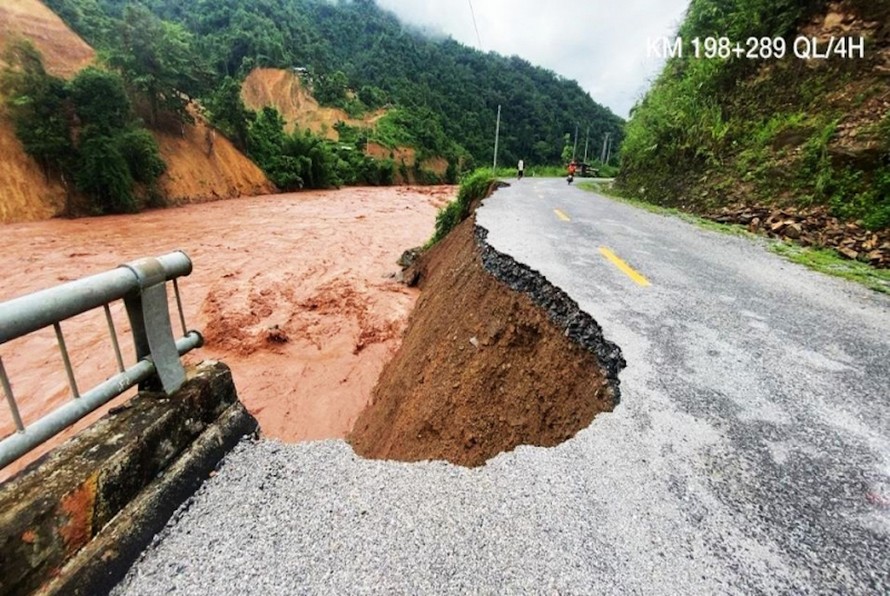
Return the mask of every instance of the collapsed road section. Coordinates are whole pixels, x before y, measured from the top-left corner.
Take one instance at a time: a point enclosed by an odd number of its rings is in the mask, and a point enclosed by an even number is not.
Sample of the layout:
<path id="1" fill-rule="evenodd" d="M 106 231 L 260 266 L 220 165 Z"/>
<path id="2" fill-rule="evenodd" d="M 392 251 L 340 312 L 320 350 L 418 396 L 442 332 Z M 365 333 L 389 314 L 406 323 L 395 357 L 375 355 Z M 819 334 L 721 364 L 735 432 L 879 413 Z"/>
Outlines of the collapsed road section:
<path id="1" fill-rule="evenodd" d="M 612 411 L 619 398 L 618 372 L 625 364 L 618 347 L 604 339 L 600 326 L 569 297 L 536 272 L 490 247 L 485 240 L 486 233 L 471 216 L 415 263 L 408 278 L 416 278 L 423 289 L 398 352 L 384 368 L 369 405 L 358 418 L 349 439 L 357 453 L 366 457 L 414 461 L 440 458 L 464 466 L 479 466 L 498 454 L 522 445 L 556 446 L 588 426 L 598 413 Z"/>

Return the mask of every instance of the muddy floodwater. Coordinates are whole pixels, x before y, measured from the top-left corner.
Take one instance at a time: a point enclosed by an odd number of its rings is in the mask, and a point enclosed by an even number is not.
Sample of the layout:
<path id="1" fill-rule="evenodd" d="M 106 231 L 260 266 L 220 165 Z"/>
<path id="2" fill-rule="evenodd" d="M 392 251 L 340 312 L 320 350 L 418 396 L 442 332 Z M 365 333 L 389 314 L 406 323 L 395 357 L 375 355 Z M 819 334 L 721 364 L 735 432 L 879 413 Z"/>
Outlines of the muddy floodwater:
<path id="1" fill-rule="evenodd" d="M 395 351 L 417 295 L 393 279 L 402 250 L 424 243 L 432 233 L 437 208 L 455 195 L 454 187 L 348 189 L 253 197 L 153 211 L 135 215 L 48 221 L 0 226 L 0 301 L 106 270 L 133 259 L 183 249 L 194 262 L 194 272 L 180 282 L 187 324 L 205 334 L 206 346 L 186 356 L 188 362 L 217 359 L 231 366 L 239 397 L 259 421 L 265 435 L 291 441 L 344 437 L 367 402 L 383 365 Z M 26 424 L 72 397 L 52 329 L 1 345 L 0 352 Z M 114 353 L 101 309 L 62 323 L 80 389 L 88 389 L 116 372 Z M 127 363 L 135 361 L 123 304 L 116 301 L 111 308 Z M 0 403 L 0 437 L 14 431 L 6 403 Z M 23 464 L 4 469 L 1 478 Z M 96 418 L 96 413 L 73 430 Z"/>

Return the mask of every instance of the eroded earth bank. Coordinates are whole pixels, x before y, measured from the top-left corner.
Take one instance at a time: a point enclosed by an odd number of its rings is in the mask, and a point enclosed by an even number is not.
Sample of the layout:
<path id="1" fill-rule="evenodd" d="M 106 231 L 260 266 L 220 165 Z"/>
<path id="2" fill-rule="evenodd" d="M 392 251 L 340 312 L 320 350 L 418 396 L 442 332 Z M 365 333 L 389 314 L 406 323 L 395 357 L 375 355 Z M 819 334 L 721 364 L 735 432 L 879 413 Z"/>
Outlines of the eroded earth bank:
<path id="1" fill-rule="evenodd" d="M 618 372 L 625 364 L 619 349 L 603 338 L 601 327 L 572 300 L 539 274 L 485 244 L 486 231 L 468 218 L 409 270 L 409 277 L 419 277 L 422 292 L 397 355 L 386 365 L 374 393 L 373 404 L 362 412 L 349 439 L 356 451 L 363 456 L 411 461 L 441 459 L 467 466 L 480 465 L 493 456 L 521 445 L 555 446 L 588 426 L 598 412 L 611 411 L 619 397 Z"/>

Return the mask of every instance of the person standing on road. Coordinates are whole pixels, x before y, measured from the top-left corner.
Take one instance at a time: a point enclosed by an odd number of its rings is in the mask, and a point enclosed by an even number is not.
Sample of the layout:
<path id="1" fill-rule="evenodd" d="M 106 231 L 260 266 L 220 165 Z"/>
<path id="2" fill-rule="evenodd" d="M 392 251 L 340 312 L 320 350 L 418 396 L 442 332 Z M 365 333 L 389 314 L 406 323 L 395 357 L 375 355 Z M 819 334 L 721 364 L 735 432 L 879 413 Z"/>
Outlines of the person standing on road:
<path id="1" fill-rule="evenodd" d="M 517 171 L 517 179 L 520 180 L 523 178 L 524 172 L 524 162 L 521 158 L 518 162 Z"/>

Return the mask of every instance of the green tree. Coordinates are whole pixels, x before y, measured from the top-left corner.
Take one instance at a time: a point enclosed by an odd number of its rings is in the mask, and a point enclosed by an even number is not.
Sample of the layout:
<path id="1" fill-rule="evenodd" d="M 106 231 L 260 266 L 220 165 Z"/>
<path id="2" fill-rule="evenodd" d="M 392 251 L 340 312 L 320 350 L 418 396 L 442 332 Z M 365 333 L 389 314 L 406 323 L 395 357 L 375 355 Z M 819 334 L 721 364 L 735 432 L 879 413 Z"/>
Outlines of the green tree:
<path id="1" fill-rule="evenodd" d="M 126 162 L 131 176 L 135 182 L 142 183 L 151 187 L 166 169 L 166 165 L 160 155 L 156 140 L 147 129 L 132 126 L 116 135 L 116 142 L 118 150 Z"/>
<path id="2" fill-rule="evenodd" d="M 259 165 L 269 167 L 281 155 L 285 139 L 284 120 L 276 109 L 266 106 L 256 116 L 248 131 L 248 153 Z"/>
<path id="3" fill-rule="evenodd" d="M 362 101 L 365 105 L 371 109 L 374 109 L 382 107 L 386 104 L 388 100 L 385 92 L 376 86 L 370 85 L 363 85 L 357 94 L 360 101 Z"/>
<path id="4" fill-rule="evenodd" d="M 67 106 L 67 93 L 64 81 L 46 74 L 39 52 L 29 41 L 20 40 L 11 43 L 4 56 L 7 66 L 2 78 L 2 89 L 7 98 L 7 102 L 17 135 L 27 153 L 36 159 L 48 177 L 54 174 L 64 177 L 70 172 L 74 149 L 72 141 Z"/>
<path id="5" fill-rule="evenodd" d="M 91 197 L 96 213 L 124 213 L 136 211 L 136 203 L 132 188 L 134 182 L 126 160 L 112 136 L 98 135 L 82 142 L 79 148 L 80 156 L 75 178 L 78 189 Z"/>
<path id="6" fill-rule="evenodd" d="M 230 77 L 226 77 L 216 90 L 207 100 L 205 105 L 209 112 L 210 121 L 222 131 L 227 137 L 231 138 L 240 150 L 245 151 L 248 146 L 248 136 L 253 113 L 247 109 L 241 97 L 241 88 L 238 82 Z"/>
<path id="7" fill-rule="evenodd" d="M 7 68 L 3 76 L 4 87 L 18 136 L 28 153 L 37 159 L 48 176 L 57 175 L 67 187 L 70 180 L 89 200 L 93 213 L 130 212 L 138 207 L 134 187 L 136 183 L 144 184 L 150 191 L 165 167 L 153 136 L 135 122 L 121 75 L 91 67 L 83 70 L 68 83 L 45 73 L 39 53 L 30 44 L 19 44 L 12 47 L 6 57 Z M 73 213 L 70 201 L 66 210 Z"/>
<path id="8" fill-rule="evenodd" d="M 313 92 L 318 102 L 323 105 L 343 106 L 346 102 L 348 89 L 348 80 L 346 75 L 339 70 L 332 73 L 318 76 L 313 87 Z"/>
<path id="9" fill-rule="evenodd" d="M 134 189 L 135 182 L 146 185 L 151 193 L 153 186 L 166 167 L 160 156 L 156 141 L 150 133 L 135 122 L 130 103 L 125 91 L 122 77 L 116 73 L 88 67 L 76 75 L 65 88 L 80 125 L 74 178 L 78 189 L 91 198 L 94 212 L 99 213 L 119 213 L 136 211 L 138 206 Z"/>
<path id="10" fill-rule="evenodd" d="M 127 126 L 132 120 L 132 109 L 120 75 L 115 73 L 93 67 L 89 67 L 79 72 L 67 87 L 68 95 L 71 99 L 82 126 L 94 130 L 93 134 L 110 135 Z"/>
<path id="11" fill-rule="evenodd" d="M 147 98 L 150 106 L 152 123 L 157 124 L 159 111 L 167 110 L 185 123 L 193 120 L 187 109 L 191 94 L 199 90 L 200 86 L 192 37 L 181 25 L 162 21 L 141 5 L 128 5 L 124 11 L 123 19 L 118 25 L 118 38 L 108 57 L 108 63 L 122 73 L 128 85 Z"/>
<path id="12" fill-rule="evenodd" d="M 563 140 L 563 150 L 562 148 L 561 156 L 563 163 L 567 163 L 571 161 L 573 156 L 573 145 L 570 133 L 565 133 Z"/>

